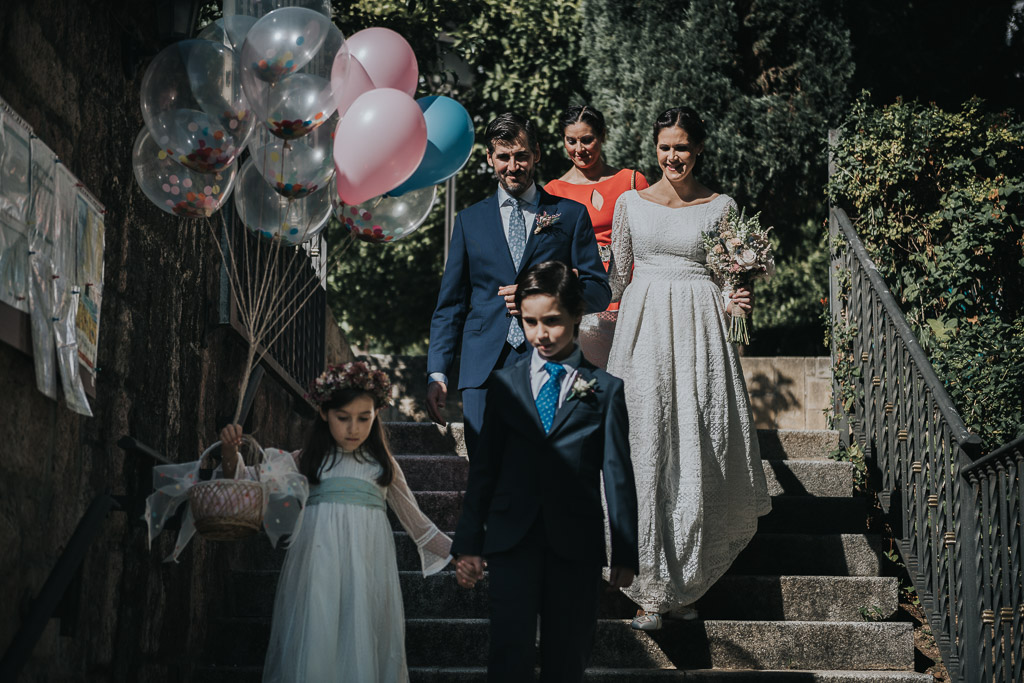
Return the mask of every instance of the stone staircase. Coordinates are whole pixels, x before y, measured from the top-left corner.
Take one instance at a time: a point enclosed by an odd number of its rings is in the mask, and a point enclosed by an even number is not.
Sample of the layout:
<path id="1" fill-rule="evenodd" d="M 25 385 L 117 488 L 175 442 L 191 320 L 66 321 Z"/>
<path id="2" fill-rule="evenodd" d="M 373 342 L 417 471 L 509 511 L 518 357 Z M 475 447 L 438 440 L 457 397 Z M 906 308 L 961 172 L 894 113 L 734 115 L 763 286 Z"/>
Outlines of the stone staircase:
<path id="1" fill-rule="evenodd" d="M 864 533 L 867 511 L 864 499 L 852 497 L 852 465 L 826 459 L 839 437 L 831 431 L 760 430 L 759 438 L 774 509 L 760 521 L 758 534 L 724 577 L 697 604 L 702 620 L 672 623 L 653 635 L 634 631 L 628 626 L 636 607 L 618 592 L 604 596 L 588 680 L 641 682 L 670 680 L 766 683 L 773 681 L 828 683 L 925 683 L 933 678 L 915 673 L 912 623 L 891 621 L 897 610 L 897 578 L 880 576 L 880 539 Z M 473 592 L 458 588 L 451 570 L 423 579 L 414 546 L 403 531 L 394 531 L 408 628 L 405 641 L 413 683 L 483 683 L 488 645 L 486 578 Z M 228 615 L 210 629 L 217 636 L 194 680 L 222 683 L 258 682 L 268 637 L 274 590 L 283 552 L 271 550 L 263 537 L 249 543 L 246 568 L 235 570 Z M 422 423 L 391 423 L 391 445 L 424 511 L 444 530 L 454 529 L 468 468 L 459 424 L 446 431 Z"/>

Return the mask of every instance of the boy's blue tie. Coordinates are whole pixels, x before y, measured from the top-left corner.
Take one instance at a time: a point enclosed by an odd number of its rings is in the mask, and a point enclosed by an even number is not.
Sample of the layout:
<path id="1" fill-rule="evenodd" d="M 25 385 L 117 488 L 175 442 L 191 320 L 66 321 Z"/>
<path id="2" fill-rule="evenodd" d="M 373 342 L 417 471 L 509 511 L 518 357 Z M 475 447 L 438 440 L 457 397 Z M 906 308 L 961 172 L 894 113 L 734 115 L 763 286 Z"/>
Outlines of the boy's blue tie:
<path id="1" fill-rule="evenodd" d="M 509 220 L 509 226 L 508 243 L 511 256 L 516 269 L 518 270 L 524 253 L 527 239 L 525 221 L 518 198 L 511 197 L 504 203 L 511 206 L 511 214 Z M 525 336 L 519 321 L 513 317 L 510 323 L 506 338 L 508 343 L 514 348 L 518 348 L 525 340 Z"/>
<path id="2" fill-rule="evenodd" d="M 545 433 L 550 432 L 556 411 L 561 387 L 561 377 L 567 372 L 561 364 L 550 362 L 545 362 L 544 369 L 549 373 L 549 377 L 538 393 L 536 403 L 538 411 Z"/>

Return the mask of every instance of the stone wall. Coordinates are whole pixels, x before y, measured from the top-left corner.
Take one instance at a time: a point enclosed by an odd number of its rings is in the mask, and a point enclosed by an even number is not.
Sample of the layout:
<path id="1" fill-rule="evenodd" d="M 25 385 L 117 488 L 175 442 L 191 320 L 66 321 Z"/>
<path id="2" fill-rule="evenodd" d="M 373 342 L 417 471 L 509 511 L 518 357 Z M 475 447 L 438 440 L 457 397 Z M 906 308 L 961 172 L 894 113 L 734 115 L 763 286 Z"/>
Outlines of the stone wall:
<path id="1" fill-rule="evenodd" d="M 150 492 L 150 461 L 117 448 L 118 438 L 130 434 L 176 461 L 194 460 L 232 410 L 244 356 L 238 334 L 217 324 L 219 258 L 205 222 L 178 220 L 152 206 L 136 187 L 131 166 L 131 146 L 142 124 L 138 90 L 147 63 L 157 50 L 155 4 L 116 1 L 10 0 L 0 3 L 0 94 L 105 206 L 105 275 L 94 418 L 83 419 L 36 391 L 31 358 L 0 342 L 0 601 L 0 649 L 5 650 L 89 503 L 106 490 L 139 502 Z M 174 541 L 166 532 L 147 550 L 144 528 L 136 511 L 111 513 L 87 555 L 74 596 L 80 601 L 77 617 L 52 621 L 20 681 L 186 681 L 202 649 L 208 621 L 218 615 L 225 569 L 239 558 L 237 546 L 194 541 L 179 564 L 162 564 Z M 249 424 L 264 444 L 298 445 L 309 422 L 297 411 L 304 405 L 267 375 L 261 384 Z M 344 361 L 351 353 L 337 335 L 329 345 L 331 358 Z"/>

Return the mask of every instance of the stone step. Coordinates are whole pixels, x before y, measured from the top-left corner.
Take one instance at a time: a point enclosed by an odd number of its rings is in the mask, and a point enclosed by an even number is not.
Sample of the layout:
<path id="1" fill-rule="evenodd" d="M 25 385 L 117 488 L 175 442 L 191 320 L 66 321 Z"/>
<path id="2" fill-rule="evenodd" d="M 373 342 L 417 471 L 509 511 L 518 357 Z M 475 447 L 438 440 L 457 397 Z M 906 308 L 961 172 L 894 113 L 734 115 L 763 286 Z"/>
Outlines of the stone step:
<path id="1" fill-rule="evenodd" d="M 842 622 L 718 621 L 672 622 L 660 631 L 650 634 L 631 630 L 629 620 L 599 620 L 592 660 L 593 667 L 639 669 L 691 668 L 766 669 L 913 670 L 913 630 L 910 622 Z M 406 647 L 409 666 L 453 667 L 485 666 L 489 639 L 488 623 L 485 619 L 406 619 Z M 221 619 L 210 625 L 220 634 L 216 646 L 207 653 L 212 665 L 260 666 L 269 639 L 270 619 Z"/>
<path id="2" fill-rule="evenodd" d="M 629 620 L 599 620 L 592 661 L 594 667 L 619 668 L 687 668 L 913 670 L 913 625 L 906 622 L 845 622 L 705 621 L 673 623 L 652 635 L 632 630 Z M 409 666 L 483 666 L 486 662 L 488 637 L 486 620 L 407 619 L 407 650 Z"/>
<path id="3" fill-rule="evenodd" d="M 772 511 L 759 519 L 758 533 L 811 533 L 816 534 L 839 533 L 861 533 L 867 528 L 868 510 L 868 500 L 862 497 L 774 496 L 772 500 Z"/>
<path id="4" fill-rule="evenodd" d="M 898 581 L 895 577 L 725 576 L 697 604 L 702 618 L 720 620 L 857 621 L 869 614 L 872 619 L 890 619 L 898 608 Z M 459 588 L 450 572 L 423 577 L 421 572 L 405 571 L 400 574 L 406 616 L 412 618 L 487 618 L 489 589 L 486 579 L 473 590 Z M 228 588 L 228 614 L 237 617 L 268 617 L 272 614 L 278 571 L 236 571 Z M 631 619 L 638 607 L 617 590 L 602 594 L 600 614 L 603 618 Z"/>
<path id="5" fill-rule="evenodd" d="M 902 671 L 823 671 L 793 670 L 727 670 L 625 669 L 591 668 L 586 671 L 585 682 L 661 683 L 665 681 L 692 683 L 803 683 L 933 683 L 935 679 L 931 675 Z M 486 683 L 486 669 L 483 667 L 410 667 L 410 683 Z M 261 683 L 262 666 L 199 666 L 192 680 L 196 683 Z"/>
<path id="6" fill-rule="evenodd" d="M 736 561 L 728 573 L 745 575 L 878 576 L 881 568 L 882 544 L 878 536 L 861 534 L 757 534 Z M 399 569 L 414 571 L 420 568 L 419 557 L 414 545 L 404 532 L 395 532 Z"/>
<path id="7" fill-rule="evenodd" d="M 738 557 L 730 569 L 728 574 L 752 575 L 855 576 L 878 576 L 881 572 L 883 552 L 881 539 L 878 535 L 858 534 L 793 534 L 787 533 L 769 534 L 756 535 Z"/>
<path id="8" fill-rule="evenodd" d="M 389 441 L 393 454 L 450 454 L 465 455 L 463 423 L 449 423 L 444 429 L 432 423 L 410 422 L 387 422 Z M 759 429 L 758 436 L 762 458 L 792 460 L 824 458 L 838 447 L 839 439 L 838 432 L 833 430 L 781 430 Z"/>
<path id="9" fill-rule="evenodd" d="M 881 572 L 882 545 L 878 536 L 862 534 L 829 534 L 763 533 L 759 532 L 729 570 L 729 574 L 752 575 L 853 576 L 878 576 Z M 271 548 L 265 537 L 257 537 L 246 554 L 246 562 L 239 567 L 258 570 L 280 569 L 286 550 Z M 399 571 L 415 571 L 420 569 L 420 560 L 414 544 L 405 532 L 395 531 L 394 535 Z M 450 565 L 443 571 L 451 571 Z"/>
<path id="10" fill-rule="evenodd" d="M 839 432 L 834 430 L 820 430 L 758 429 L 758 440 L 762 458 L 774 460 L 798 460 L 827 458 L 829 454 L 837 449 L 839 444 Z"/>
<path id="11" fill-rule="evenodd" d="M 837 497 L 851 496 L 853 487 L 853 464 L 825 459 L 796 461 L 778 460 L 766 460 L 762 462 L 767 481 L 769 494 L 773 496 L 786 495 Z M 418 493 L 464 491 L 469 467 L 468 460 L 460 457 L 441 455 L 401 455 L 396 457 L 412 490 Z"/>
<path id="12" fill-rule="evenodd" d="M 588 683 L 595 682 L 661 683 L 665 681 L 692 683 L 877 683 L 935 683 L 932 675 L 903 671 L 830 671 L 780 670 L 646 669 L 588 668 L 584 678 Z M 487 680 L 485 667 L 410 667 L 410 683 L 483 683 Z M 237 683 L 232 679 L 222 683 Z"/>

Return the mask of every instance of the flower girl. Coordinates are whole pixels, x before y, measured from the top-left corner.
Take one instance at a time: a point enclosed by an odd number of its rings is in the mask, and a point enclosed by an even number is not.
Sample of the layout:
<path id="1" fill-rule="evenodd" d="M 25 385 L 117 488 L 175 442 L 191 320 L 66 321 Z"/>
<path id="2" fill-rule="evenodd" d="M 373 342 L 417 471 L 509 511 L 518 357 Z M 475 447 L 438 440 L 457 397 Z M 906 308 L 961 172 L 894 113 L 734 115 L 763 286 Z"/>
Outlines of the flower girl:
<path id="1" fill-rule="evenodd" d="M 262 680 L 275 683 L 400 682 L 408 680 L 404 642 L 404 617 L 394 541 L 386 510 L 388 504 L 419 549 L 424 577 L 440 571 L 449 561 L 450 540 L 420 511 L 400 468 L 389 451 L 378 411 L 389 402 L 390 382 L 383 372 L 370 370 L 365 363 L 355 362 L 328 368 L 313 384 L 309 397 L 319 406 L 319 415 L 303 450 L 295 454 L 300 471 L 309 479 L 310 493 L 302 524 L 288 550 L 276 594 L 270 640 Z M 235 463 L 242 427 L 229 424 L 221 433 L 224 463 Z"/>

